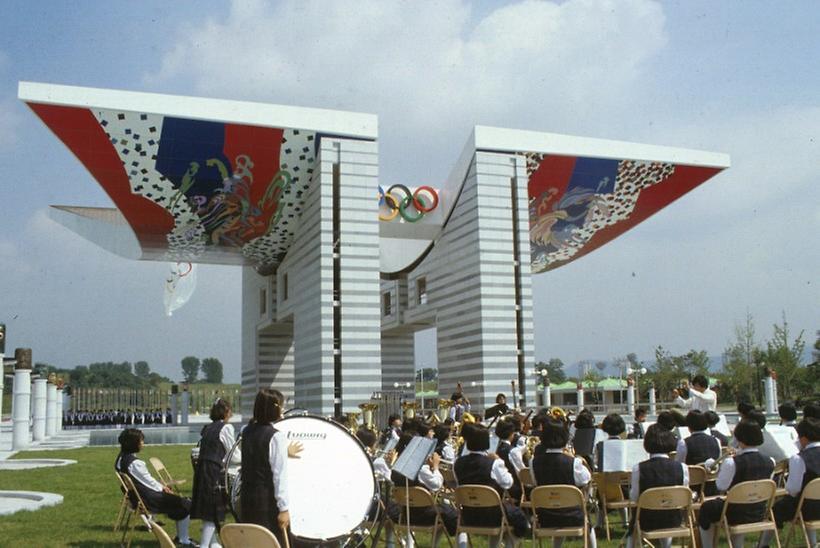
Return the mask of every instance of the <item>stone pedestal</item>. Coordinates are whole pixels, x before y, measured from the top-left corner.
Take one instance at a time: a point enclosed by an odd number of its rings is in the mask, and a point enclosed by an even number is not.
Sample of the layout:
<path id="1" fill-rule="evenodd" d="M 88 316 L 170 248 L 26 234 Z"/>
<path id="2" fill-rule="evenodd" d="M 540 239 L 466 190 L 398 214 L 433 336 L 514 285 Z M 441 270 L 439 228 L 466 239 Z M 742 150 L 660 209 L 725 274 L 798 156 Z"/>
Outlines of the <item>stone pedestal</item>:
<path id="1" fill-rule="evenodd" d="M 631 384 L 628 384 L 627 389 L 627 411 L 630 416 L 634 416 L 635 412 L 635 386 Z"/>
<path id="2" fill-rule="evenodd" d="M 62 431 L 63 427 L 63 421 L 64 399 L 64 390 L 58 386 L 57 388 L 56 403 L 57 410 L 56 411 L 56 431 L 58 432 Z"/>
<path id="3" fill-rule="evenodd" d="M 12 448 L 14 451 L 27 449 L 30 445 L 30 435 L 29 431 L 30 425 L 31 385 L 31 349 L 15 349 L 16 362 L 13 385 L 13 400 L 12 417 L 13 425 Z"/>
<path id="4" fill-rule="evenodd" d="M 41 441 L 45 439 L 46 435 L 46 410 L 47 388 L 47 379 L 36 379 L 33 383 L 32 393 L 33 403 L 33 422 L 32 433 L 34 441 Z"/>
<path id="5" fill-rule="evenodd" d="M 543 388 L 544 406 L 545 407 L 551 407 L 551 387 L 549 384 L 545 384 Z"/>
<path id="6" fill-rule="evenodd" d="M 182 425 L 188 425 L 189 421 L 189 410 L 190 394 L 187 390 L 182 392 L 181 403 L 181 421 L 180 421 Z"/>
<path id="7" fill-rule="evenodd" d="M 774 380 L 770 375 L 765 377 L 763 381 L 764 385 L 765 403 L 765 409 L 767 414 L 773 414 L 777 412 L 776 401 L 775 403 Z"/>
<path id="8" fill-rule="evenodd" d="M 654 386 L 651 386 L 649 390 L 649 414 L 653 416 L 657 416 L 656 398 L 656 394 Z"/>
<path id="9" fill-rule="evenodd" d="M 584 392 L 583 387 L 579 384 L 577 388 L 577 409 L 579 413 L 584 407 Z"/>
<path id="10" fill-rule="evenodd" d="M 46 436 L 49 437 L 56 435 L 57 413 L 57 386 L 50 382 L 47 385 L 46 412 Z"/>

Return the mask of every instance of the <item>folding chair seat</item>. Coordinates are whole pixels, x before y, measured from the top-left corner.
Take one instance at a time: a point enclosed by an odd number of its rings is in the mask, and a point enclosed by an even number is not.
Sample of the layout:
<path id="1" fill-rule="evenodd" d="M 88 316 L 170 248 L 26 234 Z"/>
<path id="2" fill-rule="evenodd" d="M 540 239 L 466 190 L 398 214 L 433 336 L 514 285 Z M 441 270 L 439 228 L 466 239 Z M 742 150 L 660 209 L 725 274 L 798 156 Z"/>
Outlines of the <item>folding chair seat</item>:
<path id="1" fill-rule="evenodd" d="M 393 523 L 397 535 L 401 534 L 401 529 L 406 532 L 408 528 L 413 536 L 418 532 L 431 534 L 432 546 L 435 548 L 438 544 L 439 535 L 443 531 L 449 545 L 453 546 L 452 540 L 444 525 L 440 510 L 432 494 L 427 490 L 421 487 L 394 487 L 392 491 L 393 500 L 401 509 L 398 521 Z M 425 524 L 413 523 L 413 513 L 431 507 L 435 513 L 433 524 Z M 411 510 L 410 523 L 407 522 L 407 507 L 408 503 Z"/>
<path id="2" fill-rule="evenodd" d="M 696 541 L 692 513 L 692 493 L 689 487 L 681 486 L 667 486 L 648 489 L 641 494 L 636 506 L 633 536 L 640 543 L 665 538 L 687 538 L 693 547 L 697 546 Z M 659 511 L 657 510 L 670 511 L 678 510 L 681 514 L 681 524 L 677 527 L 665 528 L 648 531 L 641 530 L 641 511 Z"/>
<path id="3" fill-rule="evenodd" d="M 788 460 L 784 460 L 777 463 L 774 468 L 772 478 L 776 484 L 776 489 L 775 498 L 786 496 L 787 492 L 785 488 L 785 485 L 788 474 Z"/>
<path id="4" fill-rule="evenodd" d="M 792 537 L 796 529 L 799 527 L 803 534 L 804 546 L 811 546 L 811 542 L 809 536 L 809 531 L 817 532 L 820 528 L 820 520 L 815 520 L 805 521 L 802 516 L 802 512 L 803 506 L 806 501 L 813 501 L 820 505 L 820 478 L 816 478 L 807 484 L 804 488 L 798 503 L 795 516 L 790 523 L 790 528 L 786 540 L 786 548 L 790 546 Z"/>
<path id="5" fill-rule="evenodd" d="M 149 517 L 143 515 L 142 518 L 145 523 L 147 528 L 153 533 L 157 540 L 160 548 L 177 548 L 173 540 L 168 534 L 159 524 Z"/>
<path id="6" fill-rule="evenodd" d="M 517 475 L 522 488 L 521 498 L 519 502 L 519 507 L 523 509 L 531 509 L 531 503 L 530 499 L 527 495 L 527 491 L 531 490 L 535 487 L 535 483 L 531 469 L 526 467 L 518 471 Z"/>
<path id="7" fill-rule="evenodd" d="M 600 506 L 600 511 L 603 515 L 604 525 L 606 532 L 607 540 L 611 540 L 611 534 L 608 514 L 612 511 L 626 509 L 628 519 L 628 511 L 635 506 L 624 494 L 624 486 L 628 491 L 631 479 L 631 472 L 600 472 L 593 475 L 596 485 Z"/>
<path id="8" fill-rule="evenodd" d="M 698 512 L 705 499 L 705 486 L 707 482 L 708 473 L 705 467 L 701 465 L 688 465 L 689 487 L 692 492 L 694 497 L 692 505 L 692 512 Z"/>
<path id="9" fill-rule="evenodd" d="M 489 539 L 496 537 L 512 536 L 512 531 L 507 519 L 506 513 L 499 494 L 492 487 L 477 485 L 466 485 L 455 488 L 455 503 L 459 513 L 456 535 L 463 533 L 470 535 L 486 535 Z M 497 508 L 500 513 L 500 522 L 498 525 L 482 526 L 463 523 L 465 508 L 472 509 L 486 509 Z"/>
<path id="10" fill-rule="evenodd" d="M 116 532 L 124 525 L 123 522 L 128 514 L 131 510 L 131 507 L 128 495 L 128 491 L 126 486 L 121 478 L 119 473 L 115 471 L 115 475 L 122 494 L 122 496 L 117 517 L 114 524 L 113 531 Z"/>
<path id="11" fill-rule="evenodd" d="M 732 487 L 726 495 L 720 521 L 721 527 L 715 527 L 715 546 L 717 546 L 721 528 L 726 533 L 729 548 L 734 548 L 732 541 L 733 536 L 759 533 L 769 530 L 774 531 L 774 537 L 777 547 L 781 547 L 777 528 L 772 511 L 772 506 L 775 497 L 776 485 L 774 481 L 770 479 L 741 482 Z M 761 521 L 746 524 L 730 525 L 726 514 L 730 504 L 753 504 L 756 503 L 766 503 L 765 513 Z"/>
<path id="12" fill-rule="evenodd" d="M 187 481 L 185 479 L 177 480 L 173 479 L 164 464 L 159 458 L 153 457 L 148 459 L 156 472 L 162 485 L 171 489 L 175 494 L 179 495 L 178 486 L 183 484 Z"/>
<path id="13" fill-rule="evenodd" d="M 144 516 L 152 520 L 151 514 L 135 486 L 131 478 L 127 474 L 121 473 L 117 473 L 126 489 L 129 500 L 129 508 L 131 511 L 127 514 L 127 518 L 123 528 L 123 533 L 121 541 L 121 545 L 130 547 L 133 530 L 137 522 L 136 518 L 129 528 L 132 515 Z"/>
<path id="14" fill-rule="evenodd" d="M 565 485 L 547 485 L 534 487 L 530 497 L 533 514 L 533 525 L 532 530 L 533 548 L 537 541 L 539 548 L 543 538 L 568 537 L 583 537 L 584 548 L 589 548 L 589 521 L 586 509 L 586 501 L 582 491 L 575 486 Z M 583 512 L 583 524 L 577 527 L 554 527 L 542 526 L 538 519 L 538 509 L 553 510 L 562 510 L 578 508 Z"/>
<path id="15" fill-rule="evenodd" d="M 220 531 L 220 538 L 224 548 L 281 548 L 279 543 L 274 534 L 264 527 L 253 524 L 247 524 L 234 523 L 224 525 Z"/>

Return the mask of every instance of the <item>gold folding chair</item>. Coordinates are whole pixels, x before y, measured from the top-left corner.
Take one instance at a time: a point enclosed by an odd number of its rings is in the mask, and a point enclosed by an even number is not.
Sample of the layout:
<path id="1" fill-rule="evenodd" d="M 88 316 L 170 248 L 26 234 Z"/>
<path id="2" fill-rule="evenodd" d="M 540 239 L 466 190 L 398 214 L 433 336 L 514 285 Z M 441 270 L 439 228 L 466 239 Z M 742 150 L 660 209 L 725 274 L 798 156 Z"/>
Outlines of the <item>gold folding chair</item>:
<path id="1" fill-rule="evenodd" d="M 517 475 L 522 488 L 521 500 L 519 502 L 519 507 L 523 509 L 527 509 L 531 508 L 531 502 L 527 495 L 527 489 L 531 489 L 535 487 L 535 482 L 530 468 L 526 467 L 518 471 Z"/>
<path id="2" fill-rule="evenodd" d="M 533 548 L 538 543 L 539 548 L 544 537 L 552 538 L 561 537 L 583 537 L 584 548 L 589 548 L 589 525 L 588 514 L 586 510 L 586 500 L 581 490 L 574 486 L 566 485 L 546 485 L 535 487 L 532 492 L 530 499 L 534 518 L 532 529 Z M 570 508 L 580 508 L 583 513 L 583 524 L 578 527 L 562 527 L 558 528 L 542 526 L 539 522 L 537 514 L 538 509 L 556 510 Z"/>
<path id="3" fill-rule="evenodd" d="M 631 472 L 600 472 L 594 474 L 600 506 L 600 512 L 603 512 L 604 525 L 606 532 L 607 540 L 611 540 L 611 536 L 609 520 L 609 512 L 616 510 L 627 509 L 627 514 L 634 505 L 624 494 L 622 487 L 629 488 L 631 479 Z"/>
<path id="4" fill-rule="evenodd" d="M 489 538 L 496 537 L 502 538 L 506 535 L 512 535 L 501 498 L 497 491 L 489 486 L 475 485 L 465 485 L 455 488 L 455 503 L 459 513 L 456 535 L 467 533 L 469 545 L 473 545 L 469 535 L 485 535 Z M 498 508 L 502 519 L 497 526 L 487 526 L 467 525 L 463 523 L 463 513 L 465 508 Z"/>
<path id="5" fill-rule="evenodd" d="M 688 465 L 689 484 L 690 490 L 694 493 L 695 497 L 692 506 L 692 512 L 699 512 L 700 508 L 704 501 L 705 497 L 704 489 L 707 482 L 708 473 L 705 467 L 701 465 Z"/>
<path id="6" fill-rule="evenodd" d="M 220 538 L 224 548 L 281 548 L 279 543 L 274 534 L 264 527 L 253 524 L 247 524 L 233 523 L 222 526 L 220 533 Z"/>
<path id="7" fill-rule="evenodd" d="M 803 538 L 805 542 L 805 546 L 811 546 L 808 531 L 812 530 L 816 532 L 820 529 L 820 520 L 809 521 L 805 521 L 802 516 L 802 508 L 806 500 L 820 502 L 820 478 L 815 478 L 805 486 L 800 497 L 794 518 L 790 523 L 790 528 L 786 540 L 786 548 L 790 546 L 792 537 L 798 525 L 803 533 Z"/>
<path id="8" fill-rule="evenodd" d="M 137 522 L 137 518 L 131 525 L 131 519 L 132 515 L 143 516 L 152 519 L 149 511 L 134 484 L 131 478 L 127 474 L 119 473 L 119 476 L 125 487 L 129 498 L 129 508 L 131 511 L 127 514 L 127 518 L 123 528 L 123 534 L 120 544 L 130 548 L 132 534 Z M 130 502 L 133 497 L 134 503 Z"/>
<path id="9" fill-rule="evenodd" d="M 776 491 L 775 498 L 786 496 L 787 492 L 785 488 L 785 485 L 788 474 L 788 460 L 787 459 L 777 463 L 774 468 L 772 478 L 776 483 Z"/>
<path id="10" fill-rule="evenodd" d="M 157 540 L 160 548 L 177 548 L 174 542 L 165 530 L 156 522 L 151 518 L 143 515 L 142 518 L 145 523 L 147 528 L 153 533 Z"/>
<path id="11" fill-rule="evenodd" d="M 171 489 L 175 494 L 179 495 L 178 486 L 183 484 L 187 481 L 185 479 L 177 480 L 173 479 L 164 464 L 159 458 L 153 457 L 148 459 L 156 472 L 162 485 Z"/>
<path id="12" fill-rule="evenodd" d="M 721 527 L 716 527 L 714 545 L 717 546 L 721 528 L 726 534 L 729 548 L 734 548 L 732 541 L 732 536 L 753 533 L 759 533 L 769 530 L 774 531 L 774 537 L 777 547 L 781 547 L 777 528 L 772 511 L 772 505 L 775 497 L 776 485 L 772 479 L 764 479 L 739 483 L 732 487 L 726 495 L 720 521 Z M 765 503 L 766 509 L 762 520 L 754 523 L 729 525 L 726 514 L 730 504 L 742 504 Z"/>
<path id="13" fill-rule="evenodd" d="M 123 526 L 123 522 L 130 511 L 130 503 L 126 486 L 121 478 L 119 473 L 115 471 L 115 474 L 122 493 L 122 497 L 117 517 L 114 524 L 113 532 L 117 532 L 119 528 Z"/>
<path id="14" fill-rule="evenodd" d="M 664 538 L 687 538 L 693 547 L 697 546 L 692 515 L 692 492 L 688 486 L 669 486 L 648 489 L 641 494 L 637 503 L 635 522 L 635 527 L 633 532 L 634 538 L 640 539 L 641 542 Z M 680 510 L 682 519 L 680 525 L 676 527 L 643 531 L 640 526 L 640 516 L 642 510 Z"/>
<path id="15" fill-rule="evenodd" d="M 428 490 L 421 487 L 393 487 L 392 494 L 394 502 L 402 508 L 399 517 L 398 522 L 393 524 L 397 534 L 401 531 L 409 529 L 414 539 L 417 532 L 427 533 L 431 535 L 433 548 L 437 546 L 440 533 L 443 531 L 449 545 L 453 547 L 452 540 L 444 525 L 442 516 L 433 496 Z M 418 509 L 432 507 L 435 511 L 436 517 L 432 525 L 412 524 L 412 516 L 410 524 L 406 523 L 407 517 L 406 508 L 409 502 L 410 509 Z"/>

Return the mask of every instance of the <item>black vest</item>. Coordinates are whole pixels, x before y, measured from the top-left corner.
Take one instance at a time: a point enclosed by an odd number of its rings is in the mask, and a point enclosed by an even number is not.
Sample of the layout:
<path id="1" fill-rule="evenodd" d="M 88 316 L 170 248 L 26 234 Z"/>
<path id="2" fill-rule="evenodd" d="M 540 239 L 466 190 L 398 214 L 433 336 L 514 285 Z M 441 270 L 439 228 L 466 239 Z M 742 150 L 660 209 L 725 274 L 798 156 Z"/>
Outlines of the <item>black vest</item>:
<path id="1" fill-rule="evenodd" d="M 162 491 L 156 491 L 145 486 L 130 473 L 130 466 L 137 459 L 134 453 L 120 453 L 118 456 L 115 462 L 115 468 L 118 472 L 126 474 L 133 482 L 140 496 L 151 511 L 156 511 L 161 503 Z M 132 505 L 136 505 L 136 499 L 130 496 Z"/>
<path id="2" fill-rule="evenodd" d="M 574 458 L 563 453 L 547 452 L 539 445 L 536 449 L 533 457 L 532 466 L 533 474 L 536 485 L 570 485 L 575 486 L 574 467 Z M 583 525 L 583 508 L 570 509 L 552 510 L 539 509 L 537 513 L 540 526 L 569 527 Z"/>
<path id="3" fill-rule="evenodd" d="M 201 434 L 199 461 L 209 462 L 214 463 L 221 468 L 223 462 L 226 454 L 226 450 L 220 439 L 221 430 L 225 425 L 221 419 L 203 427 Z"/>
<path id="4" fill-rule="evenodd" d="M 270 448 L 270 442 L 276 431 L 272 425 L 268 424 L 260 425 L 252 422 L 242 432 L 241 450 L 242 454 L 241 474 L 242 486 L 240 496 L 240 521 L 261 525 L 272 531 L 278 530 L 276 520 L 278 512 L 269 458 Z"/>
<path id="5" fill-rule="evenodd" d="M 703 463 L 708 459 L 718 459 L 721 453 L 720 444 L 717 439 L 706 433 L 702 434 L 693 434 L 684 440 L 687 450 L 686 465 L 695 465 Z"/>
<path id="6" fill-rule="evenodd" d="M 406 483 L 411 487 L 419 486 L 424 487 L 424 485 L 420 482 L 416 480 L 411 480 L 402 474 L 394 470 L 391 470 L 391 480 L 393 484 L 397 487 L 405 487 Z"/>
<path id="7" fill-rule="evenodd" d="M 719 442 L 721 447 L 724 447 L 728 445 L 728 440 L 727 436 L 722 433 L 714 428 L 710 428 L 710 432 L 712 437 L 716 438 Z"/>
<path id="8" fill-rule="evenodd" d="M 730 488 L 739 483 L 756 480 L 769 479 L 772 475 L 774 466 L 770 458 L 762 456 L 758 451 L 744 453 L 734 458 L 735 472 Z M 727 510 L 727 519 L 730 524 L 754 523 L 763 519 L 765 512 L 766 502 L 752 504 L 733 504 Z"/>
<path id="9" fill-rule="evenodd" d="M 820 447 L 816 447 L 809 449 L 805 449 L 800 452 L 800 458 L 805 462 L 805 470 L 801 490 L 811 481 L 820 476 Z M 820 519 L 820 504 L 816 501 L 805 500 L 803 508 L 803 515 L 805 520 L 816 520 Z"/>
<path id="10" fill-rule="evenodd" d="M 683 485 L 683 471 L 681 463 L 662 457 L 655 457 L 639 463 L 639 489 L 640 493 L 652 488 L 680 485 Z M 681 511 L 671 510 L 641 510 L 641 530 L 649 530 L 678 527 L 681 523 L 682 517 Z"/>
<path id="11" fill-rule="evenodd" d="M 504 462 L 507 469 L 513 478 L 513 486 L 508 491 L 513 500 L 519 501 L 521 497 L 521 484 L 515 468 L 512 463 L 509 456 L 513 446 L 508 442 L 500 441 L 497 448 L 496 453 Z"/>
<path id="12" fill-rule="evenodd" d="M 454 466 L 454 471 L 459 485 L 483 485 L 493 487 L 500 495 L 504 494 L 501 488 L 491 477 L 494 459 L 478 453 L 470 453 L 456 459 Z M 501 521 L 501 514 L 499 508 L 464 508 L 461 513 L 462 521 L 465 525 L 482 526 L 498 526 Z"/>

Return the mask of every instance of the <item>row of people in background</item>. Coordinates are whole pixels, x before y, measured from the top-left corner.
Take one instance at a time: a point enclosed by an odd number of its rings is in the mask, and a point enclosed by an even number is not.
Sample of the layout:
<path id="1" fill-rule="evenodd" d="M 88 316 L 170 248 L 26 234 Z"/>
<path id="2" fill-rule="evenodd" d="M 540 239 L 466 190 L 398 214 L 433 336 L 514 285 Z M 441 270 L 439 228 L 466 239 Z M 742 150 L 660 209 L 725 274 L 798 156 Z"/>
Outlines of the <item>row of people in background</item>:
<path id="1" fill-rule="evenodd" d="M 159 425 L 173 423 L 173 415 L 170 407 L 164 411 L 158 408 L 149 410 L 132 410 L 128 409 L 106 410 L 92 410 L 64 411 L 62 420 L 63 428 L 91 428 L 103 426 Z"/>

